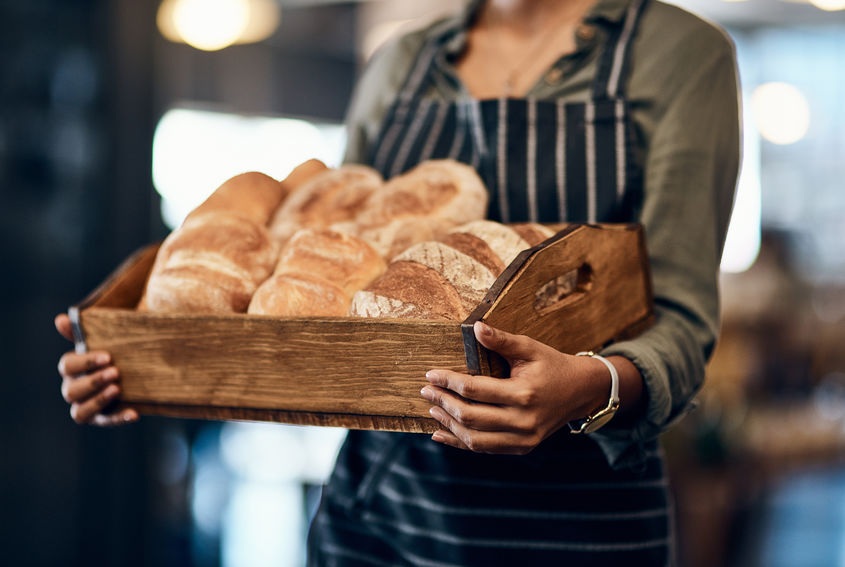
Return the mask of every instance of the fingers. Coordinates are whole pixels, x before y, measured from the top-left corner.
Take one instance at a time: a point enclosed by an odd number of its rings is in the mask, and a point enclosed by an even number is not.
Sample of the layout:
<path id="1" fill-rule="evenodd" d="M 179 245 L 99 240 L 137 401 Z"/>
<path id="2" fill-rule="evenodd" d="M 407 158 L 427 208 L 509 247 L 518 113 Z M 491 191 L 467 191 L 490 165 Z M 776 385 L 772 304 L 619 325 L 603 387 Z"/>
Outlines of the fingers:
<path id="1" fill-rule="evenodd" d="M 72 327 L 70 319 L 67 314 L 62 313 L 56 316 L 54 320 L 54 323 L 57 330 L 63 337 L 70 341 L 73 341 Z"/>
<path id="2" fill-rule="evenodd" d="M 472 376 L 445 369 L 435 369 L 427 372 L 426 377 L 432 385 L 450 390 L 469 400 L 493 404 L 512 404 L 516 401 L 512 392 L 512 384 L 507 380 L 485 376 Z"/>
<path id="3" fill-rule="evenodd" d="M 64 377 L 73 377 L 96 370 L 103 368 L 111 362 L 111 357 L 108 352 L 100 351 L 95 351 L 83 354 L 78 354 L 71 352 L 65 353 L 61 358 L 58 365 L 58 371 Z"/>
<path id="4" fill-rule="evenodd" d="M 111 358 L 108 352 L 96 351 L 91 353 L 79 354 L 69 352 L 62 356 L 57 367 L 62 377 L 62 397 L 71 404 L 70 415 L 74 421 L 81 424 L 90 423 L 101 426 L 111 426 L 137 421 L 139 416 L 136 410 L 130 408 L 106 414 L 121 392 L 118 385 L 119 371 L 115 366 L 110 366 Z M 58 330 L 64 325 L 58 316 L 55 321 Z"/>
<path id="5" fill-rule="evenodd" d="M 75 403 L 83 401 L 98 393 L 109 385 L 117 381 L 119 374 L 116 367 L 111 366 L 104 369 L 85 375 L 76 378 L 70 377 L 64 377 L 62 383 L 62 393 L 64 400 L 70 403 Z"/>
<path id="6" fill-rule="evenodd" d="M 538 348 L 542 344 L 523 335 L 515 335 L 489 326 L 478 320 L 474 326 L 474 332 L 477 340 L 485 347 L 505 357 L 512 365 L 516 362 L 534 360 L 538 354 Z"/>
<path id="7" fill-rule="evenodd" d="M 478 453 L 512 454 L 523 455 L 528 453 L 542 440 L 530 435 L 499 431 L 479 431 L 468 428 L 459 423 L 441 408 L 436 406 L 432 408 L 431 415 L 443 426 L 444 430 L 439 430 L 432 435 L 432 440 L 458 448 L 467 449 Z"/>
<path id="8" fill-rule="evenodd" d="M 91 422 L 95 415 L 103 413 L 106 408 L 116 399 L 119 393 L 119 387 L 115 384 L 110 384 L 104 389 L 93 396 L 82 402 L 72 404 L 70 410 L 70 414 L 73 420 L 79 424 Z"/>
<path id="9" fill-rule="evenodd" d="M 421 391 L 422 396 L 433 404 L 437 409 L 441 409 L 448 413 L 450 418 L 466 427 L 478 430 L 491 431 L 500 431 L 512 428 L 512 418 L 509 411 L 501 406 L 486 404 L 481 404 L 466 400 L 448 390 L 432 386 L 426 386 Z"/>

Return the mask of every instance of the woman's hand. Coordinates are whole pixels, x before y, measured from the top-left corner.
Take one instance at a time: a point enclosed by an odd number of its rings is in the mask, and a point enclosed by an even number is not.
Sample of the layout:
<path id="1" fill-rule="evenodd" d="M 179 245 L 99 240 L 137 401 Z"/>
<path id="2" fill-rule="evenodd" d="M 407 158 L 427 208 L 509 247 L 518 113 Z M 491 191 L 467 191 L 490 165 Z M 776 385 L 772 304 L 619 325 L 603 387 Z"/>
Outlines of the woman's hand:
<path id="1" fill-rule="evenodd" d="M 119 373 L 116 367 L 112 365 L 110 354 L 101 350 L 83 354 L 68 352 L 61 357 L 57 368 L 62 378 L 61 392 L 64 399 L 71 404 L 70 411 L 71 417 L 78 423 L 89 423 L 102 426 L 115 425 L 137 421 L 139 416 L 134 409 L 126 409 L 120 412 L 110 413 L 104 412 L 117 397 L 120 391 L 118 383 Z M 67 339 L 72 341 L 71 321 L 66 314 L 60 314 L 55 319 L 56 329 Z"/>
<path id="2" fill-rule="evenodd" d="M 434 404 L 430 414 L 444 427 L 432 435 L 433 440 L 455 447 L 485 453 L 526 454 L 535 448 L 540 442 L 572 420 L 584 418 L 598 408 L 606 405 L 609 398 L 611 380 L 607 368 L 598 360 L 564 354 L 528 337 L 509 334 L 479 322 L 474 329 L 476 337 L 481 344 L 505 357 L 511 366 L 510 379 L 468 375 L 444 369 L 433 369 L 425 375 L 431 384 L 422 388 L 421 395 Z M 632 363 L 620 357 L 613 357 L 613 361 L 619 371 L 622 403 L 630 408 L 637 405 L 642 392 L 641 377 Z"/>

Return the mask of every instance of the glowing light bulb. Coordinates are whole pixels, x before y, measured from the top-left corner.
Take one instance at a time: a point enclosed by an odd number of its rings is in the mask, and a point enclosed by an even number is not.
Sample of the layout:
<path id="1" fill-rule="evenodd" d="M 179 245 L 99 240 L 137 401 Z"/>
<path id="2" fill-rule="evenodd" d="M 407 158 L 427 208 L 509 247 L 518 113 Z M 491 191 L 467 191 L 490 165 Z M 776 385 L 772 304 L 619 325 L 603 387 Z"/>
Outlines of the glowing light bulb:
<path id="1" fill-rule="evenodd" d="M 250 7 L 248 0 L 176 0 L 172 8 L 172 20 L 179 35 L 186 43 L 198 49 L 209 51 L 219 50 L 236 42 L 248 24 Z"/>
<path id="2" fill-rule="evenodd" d="M 761 85 L 752 93 L 751 105 L 756 125 L 762 137 L 771 142 L 782 145 L 790 144 L 798 141 L 806 135 L 810 124 L 810 111 L 808 102 L 799 89 L 792 85 L 785 83 L 774 82 Z"/>

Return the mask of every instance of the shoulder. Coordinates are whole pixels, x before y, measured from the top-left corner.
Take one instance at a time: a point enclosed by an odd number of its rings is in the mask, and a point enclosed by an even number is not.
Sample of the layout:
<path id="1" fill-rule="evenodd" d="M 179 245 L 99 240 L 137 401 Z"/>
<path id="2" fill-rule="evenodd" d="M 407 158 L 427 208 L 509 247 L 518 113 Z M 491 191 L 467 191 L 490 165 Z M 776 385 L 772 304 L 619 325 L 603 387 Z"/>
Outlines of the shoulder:
<path id="1" fill-rule="evenodd" d="M 630 84 L 631 95 L 643 99 L 650 99 L 657 109 L 664 108 L 680 93 L 703 87 L 720 77 L 736 77 L 736 56 L 733 42 L 725 31 L 717 25 L 678 7 L 657 1 L 651 1 L 644 12 L 637 35 L 633 44 Z"/>
<path id="2" fill-rule="evenodd" d="M 708 66 L 717 61 L 731 61 L 735 59 L 735 47 L 728 34 L 719 26 L 685 10 L 676 6 L 653 0 L 647 7 L 642 19 L 637 37 L 634 43 L 634 56 L 636 63 L 654 70 L 659 66 L 669 73 L 684 75 Z"/>
<path id="3" fill-rule="evenodd" d="M 365 65 L 363 79 L 374 76 L 392 83 L 403 78 L 425 45 L 434 40 L 457 25 L 456 18 L 441 18 L 433 21 L 417 22 L 411 27 L 403 31 L 380 46 Z"/>

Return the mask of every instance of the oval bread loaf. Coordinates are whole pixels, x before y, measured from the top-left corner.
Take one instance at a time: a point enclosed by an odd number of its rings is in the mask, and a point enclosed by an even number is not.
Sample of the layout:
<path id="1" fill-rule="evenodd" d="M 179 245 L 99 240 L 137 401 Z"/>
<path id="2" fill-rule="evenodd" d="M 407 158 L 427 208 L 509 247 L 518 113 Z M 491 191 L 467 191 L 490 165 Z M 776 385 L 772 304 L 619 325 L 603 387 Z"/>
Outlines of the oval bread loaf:
<path id="1" fill-rule="evenodd" d="M 343 316 L 347 314 L 353 293 L 362 289 L 384 272 L 386 265 L 380 255 L 365 242 L 353 236 L 326 229 L 311 229 L 298 230 L 289 240 L 283 249 L 273 276 L 262 284 L 255 293 L 248 309 L 248 313 L 283 316 Z"/>
<path id="2" fill-rule="evenodd" d="M 150 311 L 181 312 L 245 312 L 254 291 L 271 273 L 278 254 L 278 248 L 264 227 L 246 217 L 228 213 L 211 212 L 200 215 L 193 215 L 178 229 L 171 233 L 160 248 L 147 285 L 145 304 Z"/>

